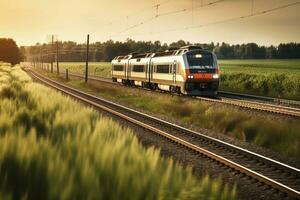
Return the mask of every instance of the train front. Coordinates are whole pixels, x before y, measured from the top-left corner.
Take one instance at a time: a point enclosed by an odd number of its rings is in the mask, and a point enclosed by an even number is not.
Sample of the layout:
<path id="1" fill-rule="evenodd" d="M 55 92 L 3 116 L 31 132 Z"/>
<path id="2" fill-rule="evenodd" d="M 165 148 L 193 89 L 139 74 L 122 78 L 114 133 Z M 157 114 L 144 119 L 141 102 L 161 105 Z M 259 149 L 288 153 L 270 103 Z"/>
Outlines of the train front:
<path id="1" fill-rule="evenodd" d="M 185 92 L 187 95 L 200 96 L 216 96 L 219 86 L 219 72 L 216 55 L 214 53 L 204 50 L 194 50 L 186 52 L 186 59 L 185 63 L 186 67 L 186 73 Z"/>

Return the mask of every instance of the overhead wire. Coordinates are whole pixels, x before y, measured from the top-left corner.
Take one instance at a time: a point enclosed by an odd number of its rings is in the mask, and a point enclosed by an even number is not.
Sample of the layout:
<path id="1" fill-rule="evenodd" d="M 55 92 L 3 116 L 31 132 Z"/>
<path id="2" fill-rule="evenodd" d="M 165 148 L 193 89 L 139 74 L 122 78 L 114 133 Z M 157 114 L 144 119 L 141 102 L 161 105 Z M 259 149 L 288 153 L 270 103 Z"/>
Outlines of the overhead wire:
<path id="1" fill-rule="evenodd" d="M 136 11 L 133 13 L 125 15 L 123 18 L 124 19 L 125 16 L 127 19 L 133 16 L 135 16 L 141 13 L 148 11 L 152 11 L 154 7 L 158 5 L 161 6 L 165 4 L 166 4 L 172 0 L 166 0 L 162 2 L 151 6 L 152 7 L 146 7 L 138 11 Z M 102 26 L 106 26 L 114 24 L 112 23 L 114 22 L 119 22 L 124 20 L 115 20 L 102 25 Z"/>
<path id="2" fill-rule="evenodd" d="M 128 31 L 129 30 L 136 28 L 149 22 L 154 20 L 155 19 L 166 16 L 177 14 L 182 12 L 186 12 L 190 10 L 195 10 L 193 9 L 201 8 L 214 5 L 223 2 L 227 0 L 217 0 L 212 2 L 204 4 L 202 2 L 200 6 L 196 6 L 192 5 L 191 7 L 177 10 L 163 13 L 159 14 L 156 14 L 156 15 L 144 20 L 129 27 L 121 31 L 116 34 L 112 35 L 109 36 L 112 37 L 113 37 L 117 35 Z"/>
<path id="3" fill-rule="evenodd" d="M 196 25 L 189 26 L 182 28 L 177 28 L 161 31 L 145 33 L 140 33 L 134 35 L 145 35 L 162 33 L 169 32 L 177 31 L 182 30 L 195 29 L 202 28 L 208 26 L 225 23 L 243 19 L 249 18 L 257 16 L 266 14 L 272 12 L 290 7 L 295 6 L 300 4 L 300 0 L 296 2 L 287 4 L 272 8 L 268 9 L 262 11 L 254 12 L 253 11 L 249 14 L 237 17 L 235 17 L 223 20 L 207 23 L 208 24 Z M 118 36 L 128 36 L 125 34 L 121 34 L 119 35 L 115 35 Z"/>

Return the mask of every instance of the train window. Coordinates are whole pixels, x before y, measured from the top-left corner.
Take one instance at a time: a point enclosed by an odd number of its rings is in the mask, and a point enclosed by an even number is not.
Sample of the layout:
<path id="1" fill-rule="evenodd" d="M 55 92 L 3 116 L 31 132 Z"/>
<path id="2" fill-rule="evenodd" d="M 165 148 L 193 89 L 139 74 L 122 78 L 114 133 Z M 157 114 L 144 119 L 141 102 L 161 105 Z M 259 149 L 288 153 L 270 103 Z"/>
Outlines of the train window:
<path id="1" fill-rule="evenodd" d="M 180 55 L 184 50 L 178 50 L 177 54 L 175 55 Z"/>
<path id="2" fill-rule="evenodd" d="M 157 65 L 156 68 L 156 72 L 159 73 L 169 73 L 169 70 L 170 66 L 168 65 Z"/>
<path id="3" fill-rule="evenodd" d="M 123 71 L 124 70 L 124 66 L 120 65 L 114 65 L 113 68 L 114 71 Z"/>
<path id="4" fill-rule="evenodd" d="M 133 65 L 132 70 L 134 72 L 144 72 L 145 70 L 145 69 L 144 65 Z"/>
<path id="5" fill-rule="evenodd" d="M 188 53 L 187 55 L 187 59 L 190 67 L 191 66 L 213 66 L 213 58 L 211 53 L 196 53 L 192 52 L 194 53 Z"/>

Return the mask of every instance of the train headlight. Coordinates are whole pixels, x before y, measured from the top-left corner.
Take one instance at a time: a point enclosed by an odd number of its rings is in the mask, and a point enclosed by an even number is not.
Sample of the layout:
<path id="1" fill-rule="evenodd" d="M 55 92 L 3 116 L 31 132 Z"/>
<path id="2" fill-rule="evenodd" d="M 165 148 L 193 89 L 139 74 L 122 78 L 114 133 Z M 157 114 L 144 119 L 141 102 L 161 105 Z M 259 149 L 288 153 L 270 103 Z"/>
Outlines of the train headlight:
<path id="1" fill-rule="evenodd" d="M 193 79 L 194 78 L 193 75 L 188 75 L 188 78 Z"/>
<path id="2" fill-rule="evenodd" d="M 219 79 L 219 74 L 214 74 L 213 77 L 213 79 Z"/>

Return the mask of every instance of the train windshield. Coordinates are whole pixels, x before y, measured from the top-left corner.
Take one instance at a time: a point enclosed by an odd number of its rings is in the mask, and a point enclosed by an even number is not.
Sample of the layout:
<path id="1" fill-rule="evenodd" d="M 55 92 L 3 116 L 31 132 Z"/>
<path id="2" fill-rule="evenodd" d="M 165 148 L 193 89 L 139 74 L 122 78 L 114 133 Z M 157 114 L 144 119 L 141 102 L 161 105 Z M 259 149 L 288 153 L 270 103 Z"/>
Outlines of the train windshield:
<path id="1" fill-rule="evenodd" d="M 189 52 L 187 53 L 187 57 L 188 63 L 190 68 L 205 69 L 214 68 L 213 59 L 213 55 L 211 53 L 205 52 Z"/>

